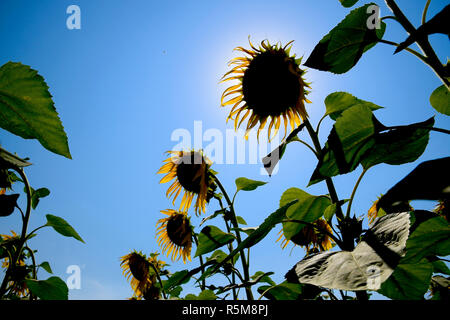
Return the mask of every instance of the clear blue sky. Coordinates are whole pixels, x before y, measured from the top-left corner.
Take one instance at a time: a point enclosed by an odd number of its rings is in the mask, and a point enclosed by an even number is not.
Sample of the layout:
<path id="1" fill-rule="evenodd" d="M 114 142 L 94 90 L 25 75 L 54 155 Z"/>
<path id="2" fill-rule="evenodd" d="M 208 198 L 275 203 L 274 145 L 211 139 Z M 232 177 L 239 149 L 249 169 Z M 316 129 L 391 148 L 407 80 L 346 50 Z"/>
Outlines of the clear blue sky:
<path id="1" fill-rule="evenodd" d="M 225 122 L 229 109 L 219 107 L 221 94 L 227 85 L 217 83 L 227 70 L 227 61 L 238 55 L 231 50 L 238 45 L 247 46 L 248 35 L 256 43 L 267 38 L 273 42 L 295 40 L 292 52 L 307 57 L 319 40 L 349 12 L 337 0 L 319 1 L 256 1 L 23 1 L 1 0 L 0 5 L 0 65 L 9 61 L 22 62 L 37 70 L 46 79 L 66 131 L 73 160 L 52 154 L 35 141 L 23 140 L 0 129 L 0 142 L 3 147 L 24 157 L 30 157 L 33 166 L 26 170 L 33 187 L 48 187 L 52 195 L 42 200 L 31 218 L 30 229 L 43 224 L 47 213 L 61 216 L 71 223 L 87 244 L 63 237 L 46 228 L 30 244 L 38 250 L 37 261 L 49 261 L 55 274 L 65 279 L 67 265 L 80 265 L 82 274 L 82 290 L 70 290 L 70 299 L 123 299 L 131 296 L 132 292 L 120 269 L 119 258 L 133 248 L 147 253 L 159 250 L 155 238 L 155 223 L 162 216 L 158 210 L 171 208 L 171 203 L 164 195 L 169 185 L 159 185 L 160 176 L 156 174 L 167 152 L 178 142 L 169 140 L 174 129 L 184 128 L 192 132 L 195 120 L 203 121 L 203 130 L 214 128 L 224 133 L 233 126 Z M 437 127 L 450 128 L 449 118 L 439 114 L 429 105 L 429 95 L 440 83 L 432 71 L 411 54 L 404 52 L 393 56 L 394 47 L 379 44 L 364 55 L 356 67 L 342 76 L 309 69 L 306 77 L 313 85 L 308 112 L 314 125 L 324 112 L 323 99 L 331 92 L 342 90 L 386 108 L 376 112 L 379 120 L 390 126 L 422 121 L 434 115 Z M 316 163 L 311 153 L 300 144 L 291 144 L 288 149 L 277 174 L 271 178 L 260 175 L 260 164 L 225 164 L 213 166 L 225 186 L 233 193 L 235 178 L 242 176 L 270 182 L 254 192 L 238 194 L 236 211 L 247 220 L 249 226 L 258 226 L 277 206 L 282 192 L 291 187 L 305 188 Z M 367 173 L 358 191 L 353 208 L 357 216 L 365 215 L 374 200 L 423 161 L 449 155 L 448 137 L 433 131 L 427 150 L 416 163 L 400 166 L 379 165 Z M 299 248 L 282 250 L 276 240 L 279 226 L 251 251 L 251 274 L 257 271 L 275 271 L 274 280 L 279 284 L 287 270 L 303 257 L 304 251 Z M 348 198 L 361 169 L 334 179 L 340 198 Z M 425 0 L 398 0 L 409 17 L 417 26 Z M 81 30 L 68 30 L 66 9 L 71 3 L 81 7 Z M 446 60 L 450 48 L 447 36 L 434 35 L 430 38 L 442 61 Z M 407 35 L 390 19 L 385 39 L 401 42 Z M 0 233 L 18 230 L 19 214 L 1 220 Z M 446 5 L 448 0 L 432 0 L 429 12 L 430 17 Z M 321 140 L 325 141 L 333 122 L 327 119 L 322 125 Z M 305 190 L 314 195 L 327 193 L 324 183 Z M 197 260 L 187 267 L 181 262 L 172 263 L 172 271 L 198 266 Z M 390 14 L 383 1 L 374 1 L 380 4 L 382 16 Z M 421 201 L 416 206 L 430 209 L 434 203 Z M 211 213 L 218 207 L 214 204 L 207 209 Z M 39 276 L 47 278 L 43 271 Z"/>

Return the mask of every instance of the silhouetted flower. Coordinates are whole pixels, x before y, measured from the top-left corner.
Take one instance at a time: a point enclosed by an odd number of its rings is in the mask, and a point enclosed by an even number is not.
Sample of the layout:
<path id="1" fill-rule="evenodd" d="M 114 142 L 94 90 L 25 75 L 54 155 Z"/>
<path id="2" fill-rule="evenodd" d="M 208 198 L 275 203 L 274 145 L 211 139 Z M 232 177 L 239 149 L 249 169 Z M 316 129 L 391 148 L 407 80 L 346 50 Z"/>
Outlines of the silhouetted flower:
<path id="1" fill-rule="evenodd" d="M 175 180 L 169 188 L 166 193 L 169 198 L 173 196 L 173 204 L 181 191 L 184 190 L 184 194 L 179 209 L 186 212 L 190 207 L 195 195 L 198 195 L 194 206 L 196 214 L 198 215 L 205 211 L 206 204 L 212 197 L 216 188 L 213 177 L 214 172 L 210 168 L 212 163 L 199 151 L 168 151 L 171 157 L 165 160 L 165 163 L 158 172 L 160 174 L 166 174 L 160 181 L 160 183 L 165 183 L 175 179 Z"/>
<path id="2" fill-rule="evenodd" d="M 189 218 L 185 212 L 178 212 L 174 210 L 168 209 L 160 212 L 168 216 L 157 221 L 157 231 L 158 243 L 162 249 L 162 253 L 167 253 L 167 257 L 172 253 L 172 261 L 177 260 L 182 257 L 184 264 L 187 260 L 191 261 L 190 255 L 192 246 L 192 227 Z"/>
<path id="3" fill-rule="evenodd" d="M 274 135 L 278 133 L 283 117 L 286 136 L 288 121 L 293 129 L 308 117 L 304 103 L 310 101 L 305 97 L 308 93 L 306 87 L 310 88 L 303 78 L 305 71 L 299 68 L 302 59 L 296 59 L 295 55 L 290 56 L 291 45 L 292 41 L 283 47 L 279 44 L 271 45 L 268 40 L 263 41 L 257 49 L 249 40 L 251 50 L 240 47 L 234 49 L 249 55 L 232 59 L 229 64 L 233 68 L 222 77 L 223 81 L 237 80 L 241 83 L 228 87 L 224 92 L 221 99 L 221 106 L 233 105 L 227 120 L 232 118 L 236 130 L 247 117 L 246 134 L 260 122 L 257 136 L 269 121 L 268 137 L 271 141 L 271 130 L 274 129 Z"/>

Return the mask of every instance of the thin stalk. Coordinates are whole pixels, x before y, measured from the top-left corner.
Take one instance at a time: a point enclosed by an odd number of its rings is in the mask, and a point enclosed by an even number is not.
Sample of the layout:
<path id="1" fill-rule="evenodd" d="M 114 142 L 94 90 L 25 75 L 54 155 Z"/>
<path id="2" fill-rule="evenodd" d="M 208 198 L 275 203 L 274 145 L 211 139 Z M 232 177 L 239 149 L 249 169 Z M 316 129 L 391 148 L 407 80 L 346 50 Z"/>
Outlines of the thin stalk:
<path id="1" fill-rule="evenodd" d="M 234 209 L 233 203 L 229 197 L 225 189 L 219 180 L 216 176 L 214 176 L 215 182 L 216 180 L 217 185 L 223 194 L 227 202 L 230 207 L 231 217 L 231 222 L 235 230 L 236 238 L 239 246 L 242 241 L 240 234 L 235 212 Z M 246 282 L 250 280 L 248 266 L 243 250 L 240 250 L 240 256 L 244 273 L 244 278 Z M 248 300 L 254 300 L 251 288 L 247 287 L 245 288 Z"/>
<path id="2" fill-rule="evenodd" d="M 370 168 L 364 168 L 356 183 L 354 187 L 350 198 L 349 203 L 347 207 L 346 217 L 349 217 L 354 197 L 355 197 L 356 191 L 361 181 L 365 174 L 368 170 Z"/>
<path id="3" fill-rule="evenodd" d="M 427 58 L 418 52 L 414 50 L 409 48 L 405 48 L 406 51 L 414 55 L 420 59 L 423 62 L 428 65 L 428 62 Z M 392 41 L 381 39 L 378 41 L 381 43 L 387 44 L 398 47 L 401 44 Z"/>
<path id="4" fill-rule="evenodd" d="M 446 86 L 448 89 L 450 83 L 446 76 L 448 75 L 445 68 L 440 61 L 429 42 L 427 37 L 419 37 L 416 41 L 419 47 L 426 57 L 429 66 L 436 74 L 439 78 Z M 385 0 L 386 4 L 393 13 L 398 21 L 406 31 L 411 35 L 416 33 L 416 29 L 404 14 L 398 6 L 394 0 Z"/>
<path id="5" fill-rule="evenodd" d="M 153 263 L 150 263 L 150 265 L 155 272 L 157 278 L 159 282 L 161 287 L 161 291 L 165 300 L 167 300 L 167 297 L 165 293 L 163 284 L 161 278 L 159 274 L 159 272 L 155 266 L 154 267 Z"/>
<path id="6" fill-rule="evenodd" d="M 203 264 L 203 259 L 202 255 L 199 255 L 199 259 L 201 270 L 201 274 L 203 275 L 205 271 Z M 201 285 L 201 289 L 202 291 L 205 290 L 206 283 L 205 279 L 202 279 Z M 193 236 L 196 245 L 198 248 L 198 240 L 196 235 L 194 233 Z"/>
<path id="7" fill-rule="evenodd" d="M 421 23 L 424 24 L 426 23 L 426 18 L 428 9 L 431 2 L 431 0 L 427 0 L 427 1 L 422 14 L 422 18 Z"/>
<path id="8" fill-rule="evenodd" d="M 319 157 L 317 153 L 314 149 L 314 148 L 309 145 L 308 143 L 300 139 L 298 139 L 294 141 L 297 141 L 303 144 L 310 149 L 317 158 Z"/>
<path id="9" fill-rule="evenodd" d="M 24 244 L 26 240 L 26 236 L 29 219 L 31 212 L 31 188 L 28 180 L 23 170 L 20 167 L 14 166 L 11 169 L 15 170 L 20 176 L 25 186 L 25 190 L 27 197 L 27 206 L 25 214 L 23 216 L 23 222 L 20 240 L 12 260 L 11 260 L 0 287 L 0 299 L 5 294 L 11 271 L 16 265 L 21 253 L 23 249 Z"/>
<path id="10" fill-rule="evenodd" d="M 24 249 L 28 251 L 32 260 L 33 268 L 33 276 L 32 274 L 33 279 L 37 280 L 36 262 L 34 254 L 32 250 L 27 246 L 25 246 Z M 35 298 L 33 294 L 30 291 L 30 300 L 33 300 Z"/>

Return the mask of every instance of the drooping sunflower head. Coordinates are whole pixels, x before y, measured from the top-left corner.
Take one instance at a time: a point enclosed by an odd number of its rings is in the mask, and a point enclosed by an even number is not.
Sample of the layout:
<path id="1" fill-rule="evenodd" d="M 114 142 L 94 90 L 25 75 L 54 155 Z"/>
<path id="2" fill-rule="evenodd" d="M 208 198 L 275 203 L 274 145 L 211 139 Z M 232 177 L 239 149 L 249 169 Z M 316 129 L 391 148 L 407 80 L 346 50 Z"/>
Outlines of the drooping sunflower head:
<path id="1" fill-rule="evenodd" d="M 277 242 L 283 238 L 281 246 L 284 249 L 287 245 L 291 240 L 295 244 L 306 248 L 307 252 L 309 253 L 312 251 L 326 251 L 332 248 L 333 246 L 332 240 L 329 234 L 332 234 L 332 230 L 329 224 L 323 219 L 319 219 L 311 225 L 305 225 L 296 235 L 292 236 L 289 240 L 284 237 L 283 229 L 279 231 L 280 236 L 277 241 Z"/>
<path id="2" fill-rule="evenodd" d="M 282 118 L 284 120 L 285 136 L 287 129 L 288 122 L 290 123 L 292 130 L 308 117 L 305 106 L 305 102 L 311 102 L 305 97 L 309 92 L 305 89 L 311 87 L 304 81 L 303 76 L 305 71 L 300 69 L 301 59 L 296 59 L 295 55 L 290 55 L 292 41 L 284 46 L 280 44 L 272 45 L 265 39 L 257 48 L 249 40 L 251 50 L 240 47 L 234 48 L 248 55 L 232 59 L 229 64 L 232 69 L 225 74 L 222 81 L 237 80 L 241 83 L 228 87 L 224 92 L 221 99 L 221 106 L 233 105 L 228 118 L 234 120 L 235 130 L 239 127 L 244 120 L 248 118 L 246 129 L 246 134 L 259 123 L 258 134 L 269 122 L 268 133 L 269 142 L 271 138 L 271 130 L 274 129 L 274 135 L 276 135 L 281 125 Z"/>
<path id="3" fill-rule="evenodd" d="M 150 263 L 145 255 L 140 252 L 134 251 L 126 255 L 121 258 L 121 266 L 124 275 L 129 281 L 131 277 L 130 284 L 137 297 L 142 297 L 149 288 L 154 284 L 156 280 L 156 276 L 152 277 L 150 273 Z"/>
<path id="4" fill-rule="evenodd" d="M 164 214 L 168 216 L 157 221 L 157 233 L 158 243 L 162 249 L 162 252 L 167 254 L 168 257 L 172 253 L 172 261 L 179 260 L 180 256 L 185 264 L 187 260 L 191 261 L 190 252 L 191 254 L 193 232 L 189 217 L 188 217 L 186 212 L 178 212 L 174 210 L 169 209 L 160 211 Z"/>
<path id="5" fill-rule="evenodd" d="M 169 197 L 173 197 L 173 204 L 182 190 L 184 190 L 184 194 L 180 206 L 179 210 L 186 211 L 190 208 L 195 195 L 197 198 L 194 206 L 197 216 L 206 210 L 206 205 L 212 197 L 216 188 L 214 181 L 214 171 L 210 168 L 212 164 L 201 151 L 169 151 L 170 157 L 164 160 L 165 163 L 158 172 L 160 174 L 166 174 L 159 182 L 164 183 L 175 180 L 165 194 Z"/>

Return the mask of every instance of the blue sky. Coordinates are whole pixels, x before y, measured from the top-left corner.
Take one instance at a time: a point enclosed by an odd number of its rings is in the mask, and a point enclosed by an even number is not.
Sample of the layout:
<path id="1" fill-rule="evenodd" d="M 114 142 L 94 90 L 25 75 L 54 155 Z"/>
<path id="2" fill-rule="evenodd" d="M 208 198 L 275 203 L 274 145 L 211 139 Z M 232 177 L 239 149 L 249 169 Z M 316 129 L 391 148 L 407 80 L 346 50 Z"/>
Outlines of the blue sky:
<path id="1" fill-rule="evenodd" d="M 66 131 L 73 161 L 50 153 L 36 141 L 24 140 L 0 129 L 0 143 L 4 148 L 30 160 L 33 164 L 26 172 L 34 188 L 48 187 L 52 195 L 42 200 L 31 218 L 30 229 L 43 224 L 48 213 L 64 217 L 79 233 L 87 244 L 63 237 L 46 228 L 30 244 L 38 250 L 37 261 L 49 261 L 55 274 L 65 279 L 68 265 L 80 265 L 82 274 L 81 290 L 70 290 L 70 299 L 125 299 L 133 294 L 120 269 L 119 258 L 134 249 L 149 253 L 159 250 L 155 238 L 155 223 L 162 216 L 158 210 L 171 208 L 171 203 L 164 195 L 169 185 L 160 185 L 157 172 L 167 151 L 178 143 L 170 138 L 174 130 L 183 128 L 193 133 L 194 121 L 202 121 L 203 130 L 217 129 L 224 133 L 233 126 L 225 122 L 229 109 L 219 107 L 221 94 L 227 86 L 218 82 L 227 69 L 227 62 L 238 54 L 231 50 L 237 46 L 247 46 L 249 34 L 254 43 L 267 39 L 284 43 L 295 39 L 292 52 L 307 58 L 318 41 L 350 12 L 336 0 L 322 1 L 112 1 L 22 1 L 2 0 L 0 4 L 0 65 L 9 61 L 22 62 L 37 70 L 45 78 Z M 324 98 L 331 92 L 342 90 L 386 108 L 376 112 L 378 119 L 387 125 L 399 125 L 423 121 L 435 115 L 436 127 L 450 128 L 449 118 L 437 113 L 429 104 L 429 94 L 441 84 L 432 71 L 415 57 L 405 52 L 393 55 L 394 48 L 381 43 L 364 55 L 356 67 L 342 76 L 310 69 L 305 77 L 313 84 L 308 112 L 314 125 L 324 113 Z M 327 193 L 325 184 L 318 184 L 305 189 L 316 163 L 312 154 L 300 144 L 291 144 L 285 154 L 278 173 L 271 178 L 260 176 L 260 164 L 224 164 L 213 166 L 226 188 L 233 194 L 235 178 L 242 176 L 270 182 L 253 192 L 238 194 L 236 209 L 251 227 L 259 225 L 267 215 L 277 209 L 280 196 L 289 187 L 299 187 L 315 195 Z M 368 172 L 358 190 L 352 211 L 358 216 L 365 215 L 374 200 L 423 161 L 449 155 L 448 137 L 432 131 L 427 151 L 416 162 L 401 166 L 379 165 Z M 272 279 L 281 282 L 286 271 L 303 257 L 304 251 L 299 248 L 281 250 L 277 238 L 278 226 L 251 253 L 251 274 L 259 270 L 276 272 Z M 340 198 L 348 198 L 361 169 L 334 179 Z M 425 1 L 398 0 L 399 4 L 414 24 L 418 24 Z M 81 30 L 68 30 L 66 9 L 71 3 L 81 7 Z M 448 37 L 433 34 L 431 41 L 442 61 L 446 60 L 450 49 Z M 401 42 L 407 35 L 394 21 L 388 20 L 387 40 Z M 19 214 L 1 220 L 0 233 L 18 230 Z M 448 2 L 435 0 L 430 5 L 429 18 L 445 6 Z M 323 144 L 332 125 L 331 119 L 323 122 L 320 136 Z M 186 266 L 181 262 L 171 263 L 173 271 L 198 266 L 198 260 Z M 390 14 L 383 1 L 374 1 L 380 5 L 382 16 Z M 435 205 L 430 202 L 417 202 L 415 206 L 428 209 Z M 218 208 L 214 202 L 206 213 L 211 213 Z M 43 271 L 39 278 L 48 277 Z"/>

